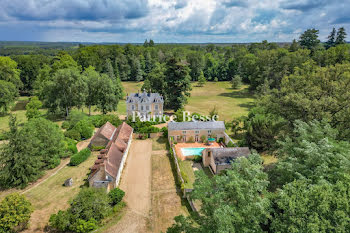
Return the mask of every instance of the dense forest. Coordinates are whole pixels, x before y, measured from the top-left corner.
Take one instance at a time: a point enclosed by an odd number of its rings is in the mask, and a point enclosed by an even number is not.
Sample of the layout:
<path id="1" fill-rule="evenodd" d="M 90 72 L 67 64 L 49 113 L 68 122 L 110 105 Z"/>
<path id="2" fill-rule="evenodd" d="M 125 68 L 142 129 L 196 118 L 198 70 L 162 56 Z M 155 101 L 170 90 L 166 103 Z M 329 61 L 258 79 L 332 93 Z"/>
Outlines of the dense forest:
<path id="1" fill-rule="evenodd" d="M 165 108 L 181 112 L 190 93 L 192 81 L 207 82 L 231 81 L 234 89 L 243 81 L 257 97 L 257 102 L 247 115 L 225 123 L 236 134 L 242 135 L 239 146 L 248 146 L 260 153 L 269 153 L 277 156 L 279 162 L 269 167 L 263 167 L 261 159 L 255 151 L 248 159 L 241 159 L 228 171 L 211 179 L 200 172 L 192 196 L 203 204 L 199 216 L 179 216 L 168 232 L 347 232 L 350 227 L 350 176 L 350 46 L 345 42 L 346 34 L 344 28 L 332 29 L 326 43 L 320 43 L 317 29 L 309 29 L 302 34 L 299 39 L 284 45 L 266 42 L 227 46 L 207 45 L 185 45 L 155 44 L 153 40 L 146 40 L 143 45 L 85 45 L 50 48 L 28 49 L 26 53 L 15 47 L 1 48 L 0 67 L 0 112 L 5 115 L 18 95 L 36 96 L 36 103 L 28 125 L 19 131 L 15 118 L 11 120 L 10 145 L 1 154 L 2 164 L 8 165 L 0 173 L 0 184 L 4 187 L 10 182 L 16 186 L 24 185 L 40 176 L 40 170 L 34 174 L 18 174 L 14 177 L 9 175 L 14 164 L 41 168 L 57 166 L 62 146 L 53 144 L 51 149 L 43 146 L 40 140 L 31 142 L 27 136 L 33 131 L 38 139 L 40 124 L 34 111 L 44 105 L 53 116 L 69 117 L 71 109 L 94 106 L 104 114 L 115 110 L 119 100 L 125 95 L 121 81 L 144 81 L 143 89 L 161 93 L 165 99 Z M 32 150 L 33 155 L 39 153 L 40 165 L 33 161 L 14 160 L 7 156 L 19 154 L 17 146 L 27 142 L 38 146 L 39 151 L 53 150 L 50 156 Z M 62 133 L 45 121 L 58 142 L 63 140 Z M 47 131 L 43 140 L 49 138 Z M 27 147 L 20 151 L 28 151 Z"/>

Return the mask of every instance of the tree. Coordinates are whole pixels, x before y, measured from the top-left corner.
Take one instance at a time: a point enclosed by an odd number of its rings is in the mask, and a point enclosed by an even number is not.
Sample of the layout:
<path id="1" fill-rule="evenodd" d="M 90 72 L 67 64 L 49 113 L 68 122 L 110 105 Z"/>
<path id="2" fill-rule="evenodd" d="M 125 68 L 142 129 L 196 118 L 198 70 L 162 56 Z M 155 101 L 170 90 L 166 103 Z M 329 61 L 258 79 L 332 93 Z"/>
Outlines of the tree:
<path id="1" fill-rule="evenodd" d="M 28 104 L 26 106 L 26 116 L 28 120 L 32 119 L 33 118 L 37 118 L 41 115 L 39 110 L 42 106 L 42 102 L 39 100 L 37 96 L 32 96 Z"/>
<path id="2" fill-rule="evenodd" d="M 294 52 L 298 50 L 300 47 L 299 43 L 294 39 L 293 39 L 292 43 L 289 48 L 290 53 L 291 52 Z"/>
<path id="3" fill-rule="evenodd" d="M 145 81 L 143 87 L 142 85 L 142 90 L 145 90 L 149 92 L 153 92 L 158 93 L 163 96 L 165 96 L 165 73 L 166 69 L 164 64 L 156 63 L 154 68 L 152 70 L 148 75 Z"/>
<path id="4" fill-rule="evenodd" d="M 12 83 L 17 89 L 21 87 L 23 85 L 20 79 L 20 71 L 21 70 L 17 69 L 17 63 L 10 58 L 8 57 L 0 57 L 0 80 L 1 80 Z"/>
<path id="5" fill-rule="evenodd" d="M 154 47 L 155 44 L 153 40 L 151 38 L 149 41 L 149 47 Z"/>
<path id="6" fill-rule="evenodd" d="M 64 110 L 67 117 L 69 112 L 72 107 L 81 107 L 85 102 L 88 90 L 85 78 L 80 74 L 79 70 L 71 68 L 66 69 L 62 69 L 57 71 L 51 80 L 47 81 L 44 85 L 41 95 L 44 96 L 44 105 L 48 107 L 51 112 L 54 112 L 58 110 Z"/>
<path id="7" fill-rule="evenodd" d="M 232 88 L 235 89 L 239 89 L 241 87 L 242 83 L 242 79 L 239 75 L 235 75 L 232 79 L 231 82 Z"/>
<path id="8" fill-rule="evenodd" d="M 20 78 L 23 84 L 21 90 L 26 93 L 30 93 L 33 89 L 33 85 L 38 75 L 40 70 L 44 64 L 48 64 L 51 58 L 47 56 L 43 55 L 20 55 L 18 56 L 13 56 L 13 59 L 17 62 L 18 66 L 18 68 L 20 71 Z"/>
<path id="9" fill-rule="evenodd" d="M 14 84 L 13 83 L 2 80 L 0 80 L 0 113 L 8 113 L 6 112 L 10 109 L 9 108 L 16 98 L 18 94 L 18 90 Z"/>
<path id="10" fill-rule="evenodd" d="M 314 50 L 320 42 L 320 41 L 318 38 L 319 30 L 317 30 L 313 28 L 314 29 L 307 29 L 300 37 L 299 44 L 300 42 L 301 47 L 306 48 L 310 50 Z"/>
<path id="11" fill-rule="evenodd" d="M 198 79 L 198 86 L 202 87 L 203 86 L 205 85 L 206 81 L 205 77 L 204 76 L 203 72 L 202 70 Z"/>
<path id="12" fill-rule="evenodd" d="M 81 71 L 81 68 L 73 58 L 68 54 L 64 52 L 60 52 L 54 59 L 54 61 L 52 65 L 51 75 L 55 74 L 58 70 L 65 69 L 76 69 L 80 71 Z"/>
<path id="13" fill-rule="evenodd" d="M 335 45 L 345 44 L 346 43 L 345 39 L 347 34 L 346 35 L 345 29 L 344 27 L 340 27 L 337 32 L 337 36 L 335 41 Z"/>
<path id="14" fill-rule="evenodd" d="M 0 203 L 0 233 L 16 232 L 20 231 L 26 228 L 30 219 L 31 213 L 33 212 L 33 208 L 30 202 L 26 199 L 24 195 L 20 195 L 19 193 L 13 193 L 6 196 Z"/>
<path id="15" fill-rule="evenodd" d="M 149 45 L 148 40 L 146 39 L 143 45 L 144 47 L 148 47 Z"/>
<path id="16" fill-rule="evenodd" d="M 183 106 L 187 101 L 187 97 L 190 96 L 191 85 L 190 81 L 189 70 L 188 66 L 183 63 L 175 58 L 170 58 L 166 65 L 165 78 L 165 105 L 169 108 L 174 109 L 175 111 L 183 107 Z"/>
<path id="17" fill-rule="evenodd" d="M 82 188 L 79 193 L 73 200 L 71 204 L 70 208 L 65 211 L 60 211 L 56 214 L 51 215 L 49 222 L 49 225 L 54 228 L 64 232 L 68 231 L 79 232 L 88 232 L 96 229 L 98 224 L 104 218 L 109 215 L 112 209 L 111 209 L 109 197 L 104 188 Z"/>
<path id="18" fill-rule="evenodd" d="M 339 134 L 337 130 L 332 128 L 327 122 L 319 122 L 314 120 L 313 122 L 307 123 L 300 121 L 296 121 L 294 131 L 294 135 L 285 137 L 285 140 L 279 142 L 280 146 L 278 153 L 279 160 L 272 172 L 272 176 L 278 187 L 297 179 L 301 179 L 308 180 L 310 183 L 315 184 L 322 179 L 333 184 L 341 180 L 348 180 L 347 175 L 350 171 L 350 143 L 335 140 L 338 134 Z"/>
<path id="19" fill-rule="evenodd" d="M 98 101 L 99 93 L 100 88 L 99 90 L 100 81 L 99 83 L 100 75 L 95 70 L 95 68 L 91 66 L 89 66 L 83 73 L 83 77 L 84 75 L 86 79 L 87 89 L 87 94 L 85 102 L 88 107 L 89 111 L 89 115 L 91 115 L 91 107 L 95 105 L 97 105 Z"/>
<path id="20" fill-rule="evenodd" d="M 176 223 L 168 229 L 168 232 L 263 232 L 262 226 L 268 223 L 270 216 L 270 202 L 268 198 L 266 189 L 268 185 L 267 174 L 263 172 L 262 162 L 258 154 L 254 154 L 246 158 L 238 158 L 232 165 L 232 169 L 228 169 L 223 173 L 210 178 L 201 171 L 198 173 L 191 196 L 194 200 L 199 200 L 202 204 L 197 217 L 175 217 Z"/>
<path id="21" fill-rule="evenodd" d="M 116 84 L 106 75 L 104 74 L 103 73 L 99 79 L 99 86 L 97 98 L 97 109 L 101 110 L 103 114 L 105 114 L 109 112 L 114 111 L 118 108 L 117 107 L 119 101 L 119 97 L 116 92 Z"/>
<path id="22" fill-rule="evenodd" d="M 317 67 L 312 63 L 305 63 L 301 69 L 297 69 L 295 73 L 289 76 L 285 76 L 282 80 L 280 89 L 274 91 L 258 100 L 260 106 L 264 107 L 266 112 L 281 117 L 286 120 L 291 128 L 294 120 L 300 120 L 307 122 L 314 120 L 319 120 L 328 119 L 332 127 L 339 129 L 339 138 L 350 138 L 350 116 L 348 113 L 350 95 L 350 91 L 347 87 L 350 83 L 350 77 L 349 73 L 350 69 L 350 64 L 338 64 L 334 66 L 324 67 Z"/>
<path id="23" fill-rule="evenodd" d="M 187 62 L 189 63 L 190 73 L 189 73 L 192 79 L 192 81 L 197 81 L 199 78 L 201 74 L 202 70 L 204 66 L 204 61 L 202 53 L 196 52 L 192 52 L 188 54 L 186 58 Z"/>
<path id="24" fill-rule="evenodd" d="M 317 184 L 310 184 L 304 180 L 297 180 L 287 184 L 283 188 L 277 192 L 273 199 L 274 205 L 274 218 L 271 219 L 271 232 L 347 232 L 350 226 L 348 219 L 350 218 L 350 212 L 348 207 L 350 204 L 350 190 L 349 181 L 345 182 L 339 181 L 334 185 L 324 181 L 321 181 Z"/>
<path id="25" fill-rule="evenodd" d="M 64 153 L 63 133 L 56 124 L 48 120 L 40 118 L 34 118 L 24 124 L 22 128 L 18 130 L 18 124 L 15 116 L 10 116 L 10 130 L 8 133 L 9 142 L 5 145 L 3 147 L 0 152 L 0 163 L 2 164 L 2 168 L 0 171 L 0 186 L 4 188 L 13 187 L 24 187 L 41 176 L 44 169 L 50 169 L 55 167 L 60 164 L 60 159 Z"/>
<path id="26" fill-rule="evenodd" d="M 328 49 L 334 46 L 335 46 L 336 34 L 336 29 L 333 27 L 332 31 L 328 37 L 328 41 L 326 43 L 326 49 Z"/>
<path id="27" fill-rule="evenodd" d="M 286 123 L 283 118 L 282 118 L 277 115 L 269 114 L 265 112 L 262 108 L 257 107 L 252 109 L 249 113 L 247 118 L 243 120 L 244 124 L 243 128 L 245 131 L 245 141 L 250 147 L 255 149 L 259 151 L 264 151 L 276 148 L 276 141 L 283 129 Z"/>

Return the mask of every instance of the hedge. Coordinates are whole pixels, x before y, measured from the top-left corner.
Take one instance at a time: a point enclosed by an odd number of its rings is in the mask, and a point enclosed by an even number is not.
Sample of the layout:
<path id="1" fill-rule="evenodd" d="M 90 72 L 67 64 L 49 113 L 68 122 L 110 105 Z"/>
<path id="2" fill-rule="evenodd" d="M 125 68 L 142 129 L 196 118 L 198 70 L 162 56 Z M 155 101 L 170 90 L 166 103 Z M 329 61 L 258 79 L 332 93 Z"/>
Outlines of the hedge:
<path id="1" fill-rule="evenodd" d="M 70 164 L 68 165 L 72 166 L 76 166 L 80 164 L 86 160 L 91 154 L 91 152 L 89 148 L 86 148 L 82 150 L 76 154 L 73 155 L 70 160 Z"/>

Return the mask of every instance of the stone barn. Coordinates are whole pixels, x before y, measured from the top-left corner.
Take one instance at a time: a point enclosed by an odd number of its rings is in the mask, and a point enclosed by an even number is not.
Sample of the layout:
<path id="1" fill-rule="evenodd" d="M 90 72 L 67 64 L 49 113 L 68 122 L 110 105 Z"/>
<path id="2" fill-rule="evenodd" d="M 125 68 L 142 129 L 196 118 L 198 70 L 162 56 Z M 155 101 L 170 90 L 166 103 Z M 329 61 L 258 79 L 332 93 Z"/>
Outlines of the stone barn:
<path id="1" fill-rule="evenodd" d="M 234 147 L 232 148 L 207 148 L 203 150 L 202 155 L 202 159 L 204 167 L 209 167 L 213 174 L 217 174 L 221 172 L 221 171 L 231 167 L 231 163 L 235 161 L 237 158 L 242 157 L 248 157 L 251 153 L 248 147 Z"/>
<path id="2" fill-rule="evenodd" d="M 133 128 L 124 122 L 111 134 L 109 130 L 105 131 L 102 131 L 98 137 L 98 142 L 103 142 L 105 136 L 112 135 L 104 150 L 103 148 L 99 154 L 95 163 L 91 169 L 91 173 L 88 179 L 90 187 L 102 187 L 107 189 L 108 191 L 118 186 L 121 176 L 122 172 L 128 153 L 128 152 L 132 139 Z M 108 130 L 113 128 L 108 125 Z M 107 132 L 109 134 L 102 134 Z"/>

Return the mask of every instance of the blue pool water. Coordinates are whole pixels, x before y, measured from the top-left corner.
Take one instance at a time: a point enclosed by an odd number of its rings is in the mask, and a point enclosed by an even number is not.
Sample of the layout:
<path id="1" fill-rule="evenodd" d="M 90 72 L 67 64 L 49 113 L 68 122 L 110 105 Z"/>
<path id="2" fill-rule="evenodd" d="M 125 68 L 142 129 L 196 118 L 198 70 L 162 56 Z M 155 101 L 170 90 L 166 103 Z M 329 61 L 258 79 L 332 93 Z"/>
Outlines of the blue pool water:
<path id="1" fill-rule="evenodd" d="M 206 148 L 181 148 L 182 154 L 185 156 L 192 156 L 197 155 L 201 156 L 202 155 L 202 151 Z"/>

